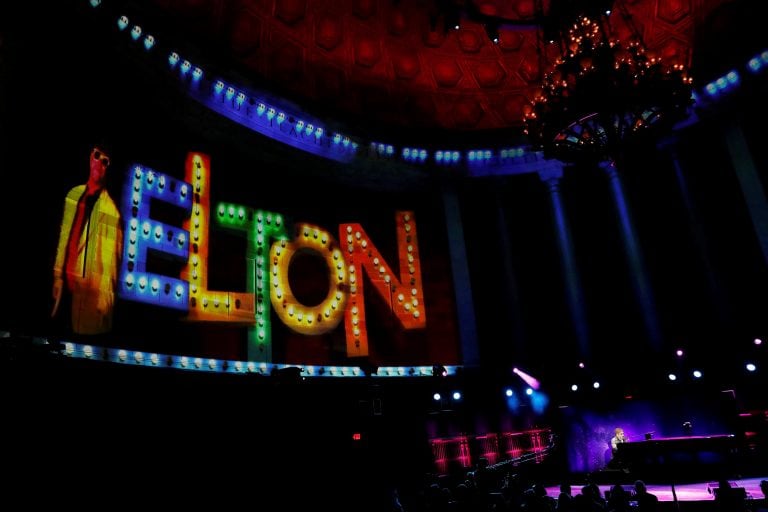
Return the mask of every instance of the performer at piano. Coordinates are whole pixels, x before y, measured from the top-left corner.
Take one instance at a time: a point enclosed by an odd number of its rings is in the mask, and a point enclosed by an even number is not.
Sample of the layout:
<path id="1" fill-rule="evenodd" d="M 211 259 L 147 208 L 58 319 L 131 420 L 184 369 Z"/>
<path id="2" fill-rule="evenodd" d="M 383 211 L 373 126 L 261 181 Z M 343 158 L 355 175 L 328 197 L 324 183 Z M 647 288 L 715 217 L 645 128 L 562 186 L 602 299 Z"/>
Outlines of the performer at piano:
<path id="1" fill-rule="evenodd" d="M 622 427 L 616 427 L 614 436 L 611 440 L 611 447 L 612 455 L 615 459 L 618 451 L 618 444 L 624 443 L 628 441 L 628 439 Z"/>
<path id="2" fill-rule="evenodd" d="M 619 451 L 619 445 L 627 442 L 628 438 L 625 433 L 622 427 L 615 427 L 615 435 L 610 439 L 611 451 L 611 459 L 608 465 L 609 468 L 614 469 L 620 469 L 625 470 L 625 464 Z"/>

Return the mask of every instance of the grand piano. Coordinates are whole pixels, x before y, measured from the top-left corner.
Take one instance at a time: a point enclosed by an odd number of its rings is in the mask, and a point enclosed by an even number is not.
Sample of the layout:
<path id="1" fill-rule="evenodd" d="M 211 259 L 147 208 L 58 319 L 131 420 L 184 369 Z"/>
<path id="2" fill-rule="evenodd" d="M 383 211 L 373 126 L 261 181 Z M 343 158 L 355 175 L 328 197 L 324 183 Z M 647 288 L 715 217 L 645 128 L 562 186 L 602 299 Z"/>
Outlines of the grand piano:
<path id="1" fill-rule="evenodd" d="M 618 465 L 631 473 L 634 477 L 646 479 L 675 477 L 679 481 L 704 477 L 716 478 L 719 474 L 730 469 L 736 461 L 738 449 L 736 436 L 732 434 L 720 434 L 721 435 L 672 437 L 626 442 L 618 445 L 616 457 Z"/>

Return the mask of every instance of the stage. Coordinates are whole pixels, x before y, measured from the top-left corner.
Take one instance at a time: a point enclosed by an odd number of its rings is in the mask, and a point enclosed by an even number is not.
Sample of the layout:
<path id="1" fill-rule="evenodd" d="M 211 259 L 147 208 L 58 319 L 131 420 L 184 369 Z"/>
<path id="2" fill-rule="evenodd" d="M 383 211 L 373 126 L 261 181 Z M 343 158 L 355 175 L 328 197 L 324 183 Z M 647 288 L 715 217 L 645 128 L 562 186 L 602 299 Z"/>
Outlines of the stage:
<path id="1" fill-rule="evenodd" d="M 703 481 L 694 483 L 676 484 L 647 484 L 648 491 L 658 497 L 660 502 L 714 502 L 714 494 L 711 489 L 717 486 L 717 481 Z M 732 487 L 738 486 L 745 489 L 747 500 L 764 498 L 760 488 L 760 481 L 768 478 L 768 473 L 764 476 L 749 478 L 729 480 Z M 586 484 L 584 480 L 571 482 L 573 495 L 579 494 L 582 486 Z M 548 495 L 555 498 L 559 495 L 559 486 L 549 486 L 547 490 Z M 613 484 L 598 484 L 602 495 L 605 496 L 605 491 L 609 490 Z M 632 488 L 632 484 L 622 481 L 622 485 L 627 489 Z"/>

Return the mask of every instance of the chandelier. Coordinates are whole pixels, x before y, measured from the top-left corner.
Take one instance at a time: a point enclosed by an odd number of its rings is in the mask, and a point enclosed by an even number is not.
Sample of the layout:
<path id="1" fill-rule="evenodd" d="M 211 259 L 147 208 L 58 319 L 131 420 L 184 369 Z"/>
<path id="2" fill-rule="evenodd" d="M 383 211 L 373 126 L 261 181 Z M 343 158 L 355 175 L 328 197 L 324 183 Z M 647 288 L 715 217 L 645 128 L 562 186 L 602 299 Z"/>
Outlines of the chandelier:
<path id="1" fill-rule="evenodd" d="M 626 45 L 610 38 L 606 29 L 607 17 L 596 20 L 581 15 L 569 28 L 561 43 L 561 54 L 545 74 L 541 87 L 524 112 L 525 131 L 533 147 L 544 152 L 545 156 L 568 162 L 585 161 L 617 161 L 630 144 L 666 129 L 688 116 L 688 109 L 692 104 L 692 82 L 682 64 L 666 65 L 659 58 L 650 56 L 637 36 Z"/>

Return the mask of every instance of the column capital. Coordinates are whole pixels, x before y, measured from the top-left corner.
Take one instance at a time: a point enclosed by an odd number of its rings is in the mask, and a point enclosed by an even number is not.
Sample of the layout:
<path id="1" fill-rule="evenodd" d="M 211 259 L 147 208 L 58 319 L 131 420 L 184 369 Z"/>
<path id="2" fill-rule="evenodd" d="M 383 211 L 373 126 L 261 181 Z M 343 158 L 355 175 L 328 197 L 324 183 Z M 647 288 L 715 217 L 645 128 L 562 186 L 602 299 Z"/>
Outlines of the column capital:
<path id="1" fill-rule="evenodd" d="M 559 161 L 552 161 L 547 163 L 547 165 L 537 170 L 538 175 L 543 182 L 550 184 L 558 182 L 563 176 L 564 163 Z"/>
<path id="2" fill-rule="evenodd" d="M 615 179 L 619 177 L 619 173 L 618 169 L 614 160 L 605 160 L 607 161 L 602 161 L 598 164 L 599 168 L 605 171 L 609 178 L 610 179 Z"/>

